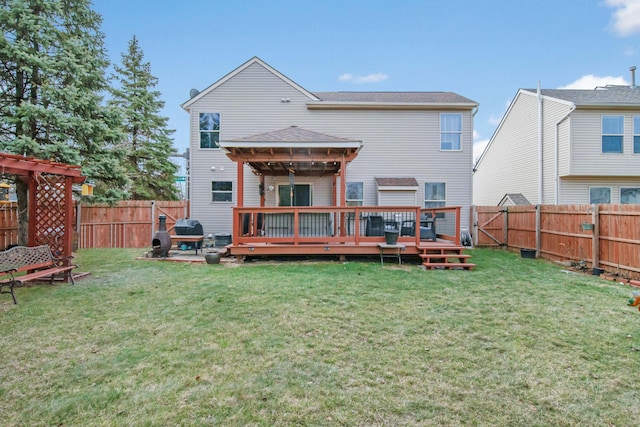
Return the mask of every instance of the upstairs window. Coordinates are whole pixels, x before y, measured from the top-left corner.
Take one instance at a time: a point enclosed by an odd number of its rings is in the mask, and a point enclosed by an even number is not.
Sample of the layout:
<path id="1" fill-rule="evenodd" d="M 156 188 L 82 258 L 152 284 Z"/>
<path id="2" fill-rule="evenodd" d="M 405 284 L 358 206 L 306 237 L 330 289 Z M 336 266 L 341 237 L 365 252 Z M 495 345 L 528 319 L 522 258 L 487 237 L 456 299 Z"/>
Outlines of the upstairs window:
<path id="1" fill-rule="evenodd" d="M 602 153 L 622 153 L 623 151 L 624 118 L 623 116 L 602 116 Z"/>
<path id="2" fill-rule="evenodd" d="M 589 204 L 611 204 L 611 187 L 590 187 L 589 191 L 590 197 Z"/>
<path id="3" fill-rule="evenodd" d="M 220 120 L 220 113 L 199 113 L 200 148 L 219 148 Z"/>
<path id="4" fill-rule="evenodd" d="M 457 113 L 453 114 L 447 113 L 441 113 L 440 118 L 440 126 L 441 138 L 440 149 L 446 151 L 457 151 L 461 150 L 462 122 L 462 114 Z"/>
<path id="5" fill-rule="evenodd" d="M 346 182 L 346 206 L 363 206 L 364 195 L 363 188 L 363 182 Z"/>
<path id="6" fill-rule="evenodd" d="M 640 116 L 633 116 L 634 131 L 633 148 L 633 152 L 637 154 L 640 153 Z"/>

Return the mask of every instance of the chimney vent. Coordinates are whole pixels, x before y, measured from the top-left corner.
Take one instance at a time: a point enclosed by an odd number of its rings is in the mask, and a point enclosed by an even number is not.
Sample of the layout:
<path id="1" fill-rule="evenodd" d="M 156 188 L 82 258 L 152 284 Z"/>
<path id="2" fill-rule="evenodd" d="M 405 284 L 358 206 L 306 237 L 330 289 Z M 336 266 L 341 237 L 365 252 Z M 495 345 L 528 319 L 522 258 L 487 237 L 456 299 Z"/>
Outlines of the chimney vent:
<path id="1" fill-rule="evenodd" d="M 635 88 L 636 86 L 635 80 L 635 76 L 636 66 L 631 66 L 629 69 L 631 73 L 631 88 Z"/>

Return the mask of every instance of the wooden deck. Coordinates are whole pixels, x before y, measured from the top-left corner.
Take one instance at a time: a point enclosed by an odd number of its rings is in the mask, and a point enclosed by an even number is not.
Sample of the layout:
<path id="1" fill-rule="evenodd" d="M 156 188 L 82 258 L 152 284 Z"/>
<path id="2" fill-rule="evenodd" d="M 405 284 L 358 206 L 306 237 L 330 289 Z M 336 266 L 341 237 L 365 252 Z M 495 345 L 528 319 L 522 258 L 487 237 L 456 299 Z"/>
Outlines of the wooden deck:
<path id="1" fill-rule="evenodd" d="M 350 256 L 368 256 L 377 257 L 380 253 L 379 243 L 382 242 L 368 242 L 337 244 L 328 243 L 324 244 L 301 244 L 297 245 L 282 243 L 258 243 L 247 245 L 233 245 L 228 246 L 231 255 L 237 256 L 239 262 L 243 262 L 245 257 L 276 256 L 332 256 L 344 260 Z M 406 247 L 401 251 L 401 255 L 404 260 L 410 257 L 422 260 L 422 264 L 428 269 L 440 268 L 449 269 L 463 269 L 472 270 L 476 265 L 469 262 L 471 255 L 463 254 L 465 247 L 438 238 L 438 242 L 425 241 L 417 245 L 405 242 L 400 242 Z"/>
<path id="2" fill-rule="evenodd" d="M 286 207 L 234 208 L 234 233 L 232 237 L 232 244 L 228 246 L 229 252 L 241 262 L 247 257 L 276 256 L 332 256 L 341 259 L 351 256 L 380 256 L 380 244 L 385 242 L 384 232 L 388 227 L 397 229 L 401 234 L 396 241 L 404 246 L 400 256 L 422 259 L 422 264 L 428 269 L 438 268 L 471 270 L 476 266 L 468 261 L 472 256 L 463 253 L 465 248 L 455 242 L 460 242 L 459 206 L 434 209 L 406 207 Z M 421 239 L 419 228 L 416 236 L 416 225 L 426 213 L 435 218 L 438 225 L 436 241 Z M 384 229 L 372 230 L 368 220 L 374 216 Z"/>

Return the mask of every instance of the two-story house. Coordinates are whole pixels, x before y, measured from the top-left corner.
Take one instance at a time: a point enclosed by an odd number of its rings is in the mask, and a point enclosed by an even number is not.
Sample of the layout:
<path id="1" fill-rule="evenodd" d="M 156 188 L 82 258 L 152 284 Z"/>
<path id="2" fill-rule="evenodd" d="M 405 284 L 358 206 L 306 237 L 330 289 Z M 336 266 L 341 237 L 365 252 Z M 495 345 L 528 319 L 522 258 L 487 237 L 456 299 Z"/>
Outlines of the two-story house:
<path id="1" fill-rule="evenodd" d="M 459 236 L 459 231 L 450 228 L 469 224 L 469 210 L 472 200 L 472 151 L 473 119 L 478 103 L 452 92 L 310 92 L 255 56 L 201 92 L 192 91 L 192 97 L 181 106 L 190 114 L 190 184 L 191 217 L 200 221 L 206 233 L 247 233 L 247 225 L 234 229 L 233 208 L 254 206 L 269 207 L 298 206 L 413 206 L 421 208 L 460 206 L 460 218 L 447 224 L 447 216 L 441 213 L 440 231 Z M 340 223 L 331 212 L 332 235 L 349 234 L 344 222 Z M 265 233 L 262 215 L 259 224 L 251 224 L 253 232 Z"/>
<path id="2" fill-rule="evenodd" d="M 485 150 L 475 165 L 473 178 L 474 190 L 474 205 L 497 205 L 508 194 L 520 194 L 533 204 L 577 204 L 640 203 L 640 88 L 633 86 L 601 86 L 593 90 L 537 89 L 519 89 Z"/>

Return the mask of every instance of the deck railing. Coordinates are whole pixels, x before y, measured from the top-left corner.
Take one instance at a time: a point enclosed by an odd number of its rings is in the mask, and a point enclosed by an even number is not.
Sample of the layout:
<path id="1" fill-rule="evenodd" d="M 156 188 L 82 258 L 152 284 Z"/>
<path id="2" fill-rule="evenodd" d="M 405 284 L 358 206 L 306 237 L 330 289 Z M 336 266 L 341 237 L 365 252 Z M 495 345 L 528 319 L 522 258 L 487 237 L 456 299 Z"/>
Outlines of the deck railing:
<path id="1" fill-rule="evenodd" d="M 374 242 L 384 240 L 384 230 L 394 229 L 400 231 L 399 242 L 413 242 L 418 246 L 420 242 L 420 221 L 428 218 L 435 219 L 437 237 L 460 244 L 460 207 L 446 207 L 427 209 L 418 207 L 396 206 L 375 207 L 371 206 L 324 207 L 313 207 L 245 207 L 233 209 L 233 244 L 275 243 L 290 244 L 356 244 L 369 241 Z"/>

